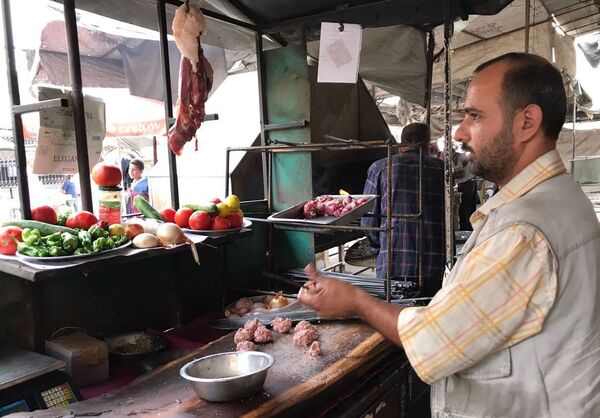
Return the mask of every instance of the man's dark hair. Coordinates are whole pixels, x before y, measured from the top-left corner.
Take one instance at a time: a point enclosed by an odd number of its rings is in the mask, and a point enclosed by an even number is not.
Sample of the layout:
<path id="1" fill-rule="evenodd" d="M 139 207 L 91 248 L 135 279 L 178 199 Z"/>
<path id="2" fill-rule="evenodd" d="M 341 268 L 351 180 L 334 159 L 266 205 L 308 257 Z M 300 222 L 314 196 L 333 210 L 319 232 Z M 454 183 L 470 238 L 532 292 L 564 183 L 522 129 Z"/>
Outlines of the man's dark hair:
<path id="1" fill-rule="evenodd" d="M 136 166 L 139 170 L 143 171 L 145 167 L 144 164 L 145 163 L 141 160 L 136 158 L 137 159 L 133 159 L 130 161 L 130 165 L 132 165 Z"/>
<path id="2" fill-rule="evenodd" d="M 421 123 L 411 123 L 403 128 L 401 135 L 401 143 L 416 143 L 425 144 L 430 141 L 430 130 L 427 124 Z"/>
<path id="3" fill-rule="evenodd" d="M 475 74 L 496 63 L 505 62 L 511 66 L 505 73 L 502 83 L 501 104 L 505 111 L 505 115 L 512 117 L 514 111 L 530 104 L 537 104 L 542 109 L 542 119 L 541 126 L 544 133 L 548 138 L 556 140 L 565 121 L 567 107 L 565 90 L 561 73 L 547 60 L 537 55 L 517 52 L 510 52 L 479 65 L 475 70 Z"/>

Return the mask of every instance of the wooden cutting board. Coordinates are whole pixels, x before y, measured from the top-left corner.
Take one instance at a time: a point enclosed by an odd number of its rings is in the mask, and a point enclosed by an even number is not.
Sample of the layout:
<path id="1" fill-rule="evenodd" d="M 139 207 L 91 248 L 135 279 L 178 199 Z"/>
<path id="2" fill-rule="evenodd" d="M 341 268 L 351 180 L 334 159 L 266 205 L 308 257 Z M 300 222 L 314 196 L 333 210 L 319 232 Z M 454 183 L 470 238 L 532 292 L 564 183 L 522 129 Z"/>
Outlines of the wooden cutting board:
<path id="1" fill-rule="evenodd" d="M 63 410 L 37 411 L 18 416 L 51 417 L 72 413 L 83 414 L 102 414 L 102 416 L 154 415 L 169 416 L 181 414 L 188 416 L 226 416 L 264 417 L 273 416 L 307 400 L 361 367 L 371 367 L 373 359 L 380 357 L 383 352 L 392 349 L 393 345 L 370 327 L 358 321 L 346 322 L 325 322 L 317 325 L 319 330 L 322 356 L 311 358 L 305 348 L 294 347 L 291 334 L 281 335 L 274 333 L 274 342 L 257 346 L 257 350 L 273 355 L 275 362 L 267 376 L 263 393 L 248 398 L 222 403 L 212 403 L 199 399 L 188 383 L 180 377 L 179 370 L 185 363 L 202 356 L 235 350 L 233 332 L 192 353 L 143 376 L 117 392 L 74 404 Z"/>

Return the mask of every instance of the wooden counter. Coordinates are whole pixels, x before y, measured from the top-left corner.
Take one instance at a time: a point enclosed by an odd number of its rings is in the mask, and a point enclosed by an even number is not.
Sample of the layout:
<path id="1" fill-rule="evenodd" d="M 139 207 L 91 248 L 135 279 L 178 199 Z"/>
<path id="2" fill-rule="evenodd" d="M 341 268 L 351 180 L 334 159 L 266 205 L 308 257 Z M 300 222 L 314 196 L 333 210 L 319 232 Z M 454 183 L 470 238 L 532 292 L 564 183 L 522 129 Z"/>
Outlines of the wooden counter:
<path id="1" fill-rule="evenodd" d="M 315 358 L 309 356 L 306 349 L 293 346 L 291 334 L 276 335 L 273 343 L 258 345 L 258 349 L 274 356 L 276 362 L 269 371 L 264 387 L 264 392 L 249 398 L 223 403 L 211 403 L 199 399 L 188 383 L 180 377 L 179 370 L 185 363 L 201 356 L 234 350 L 233 333 L 213 342 L 189 355 L 162 367 L 141 377 L 125 388 L 114 393 L 75 404 L 66 409 L 42 410 L 29 413 L 12 415 L 16 417 L 54 417 L 66 415 L 84 416 L 94 416 L 98 415 L 120 417 L 135 415 L 170 416 L 180 416 L 267 417 L 279 415 L 291 416 L 298 413 L 299 406 L 307 403 L 348 378 L 360 380 L 359 376 L 384 358 L 400 352 L 391 343 L 365 324 L 357 321 L 347 322 L 329 322 L 318 324 L 323 355 Z"/>

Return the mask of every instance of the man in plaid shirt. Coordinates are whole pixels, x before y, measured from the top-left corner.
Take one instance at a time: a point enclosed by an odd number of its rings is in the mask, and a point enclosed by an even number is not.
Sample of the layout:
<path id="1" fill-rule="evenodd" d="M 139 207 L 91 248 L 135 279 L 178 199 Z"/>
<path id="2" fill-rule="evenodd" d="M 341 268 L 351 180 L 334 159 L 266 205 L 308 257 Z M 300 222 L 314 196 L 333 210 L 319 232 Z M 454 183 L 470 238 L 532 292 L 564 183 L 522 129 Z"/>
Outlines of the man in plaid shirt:
<path id="1" fill-rule="evenodd" d="M 422 182 L 422 209 L 423 229 L 422 234 L 423 244 L 422 259 L 424 283 L 424 295 L 431 296 L 440 288 L 445 259 L 444 210 L 444 162 L 427 154 L 430 144 L 430 131 L 427 125 L 420 123 L 412 123 L 403 128 L 401 139 L 402 143 L 421 144 L 423 151 Z M 419 222 L 394 219 L 393 223 L 391 260 L 387 253 L 387 232 L 368 233 L 369 248 L 377 257 L 376 276 L 385 279 L 388 260 L 391 264 L 391 277 L 395 279 L 417 281 L 419 264 L 418 254 L 419 238 Z M 393 215 L 403 215 L 417 214 L 419 210 L 419 147 L 405 149 L 403 153 L 393 156 L 392 163 L 392 191 Z M 364 194 L 374 194 L 380 196 L 373 213 L 384 217 L 363 217 L 362 226 L 372 227 L 387 226 L 386 214 L 388 194 L 387 185 L 387 158 L 374 162 L 369 169 L 364 189 Z"/>

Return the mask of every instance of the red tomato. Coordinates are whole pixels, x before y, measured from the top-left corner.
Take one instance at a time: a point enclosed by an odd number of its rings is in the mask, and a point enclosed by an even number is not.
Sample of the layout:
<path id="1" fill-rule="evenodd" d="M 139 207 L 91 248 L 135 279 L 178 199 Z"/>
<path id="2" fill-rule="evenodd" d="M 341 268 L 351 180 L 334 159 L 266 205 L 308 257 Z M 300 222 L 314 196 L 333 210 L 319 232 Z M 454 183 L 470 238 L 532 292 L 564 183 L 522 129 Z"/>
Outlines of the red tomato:
<path id="1" fill-rule="evenodd" d="M 94 214 L 90 212 L 86 211 L 79 211 L 81 212 L 76 212 L 72 214 L 67 218 L 66 223 L 67 228 L 80 228 L 86 230 L 88 230 L 90 227 L 98 222 L 98 220 Z"/>
<path id="2" fill-rule="evenodd" d="M 214 198 L 209 201 L 215 204 L 222 203 L 221 199 L 217 198 Z"/>
<path id="3" fill-rule="evenodd" d="M 103 163 L 97 163 L 93 168 L 91 174 L 92 179 L 98 186 L 107 187 L 112 187 L 120 184 L 122 177 L 121 171 L 119 167 Z"/>
<path id="4" fill-rule="evenodd" d="M 191 229 L 198 230 L 211 230 L 211 216 L 207 212 L 203 211 L 195 211 L 189 219 L 189 224 Z"/>
<path id="5" fill-rule="evenodd" d="M 52 224 L 57 224 L 57 215 L 56 210 L 52 207 L 47 205 L 43 205 L 32 209 L 32 218 L 33 220 L 47 223 Z"/>
<path id="6" fill-rule="evenodd" d="M 0 228 L 0 254 L 9 255 L 14 255 L 17 250 L 17 243 L 13 238 L 14 236 L 18 241 L 22 241 L 22 233 L 23 229 L 19 227 L 11 226 L 8 226 Z"/>
<path id="7" fill-rule="evenodd" d="M 225 217 L 230 221 L 231 227 L 232 228 L 241 228 L 243 225 L 243 219 L 240 215 L 233 213 Z"/>
<path id="8" fill-rule="evenodd" d="M 170 222 L 175 223 L 175 217 L 176 211 L 172 208 L 167 208 L 160 211 L 160 214 L 165 222 Z"/>
<path id="9" fill-rule="evenodd" d="M 231 223 L 229 219 L 220 217 L 221 216 L 216 216 L 212 221 L 212 225 L 211 225 L 213 230 L 225 230 L 230 229 L 232 228 Z"/>
<path id="10" fill-rule="evenodd" d="M 194 212 L 194 210 L 190 208 L 181 208 L 176 211 L 174 218 L 175 223 L 180 227 L 183 228 L 189 228 L 189 220 L 191 216 Z"/>

